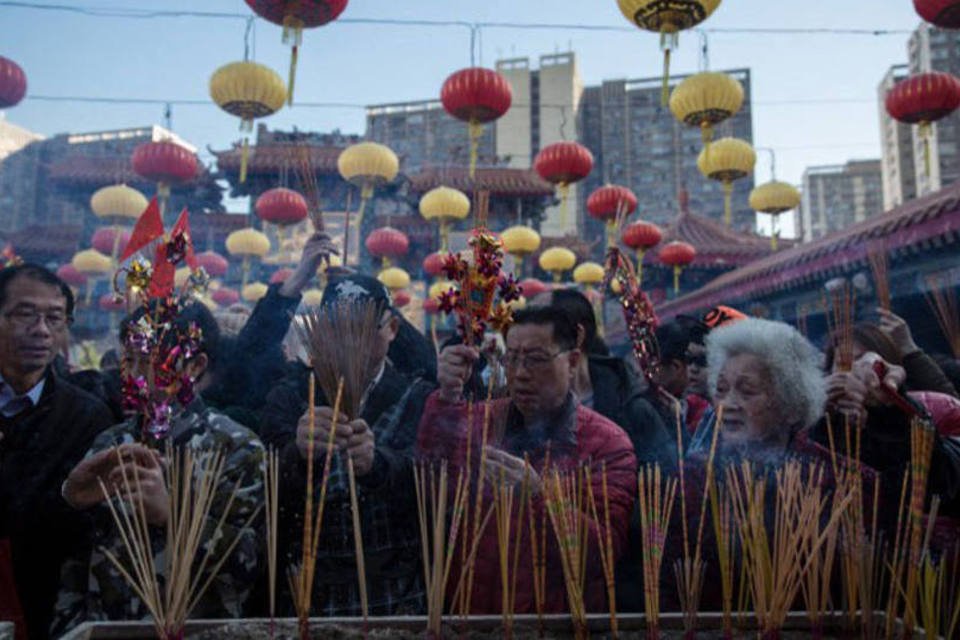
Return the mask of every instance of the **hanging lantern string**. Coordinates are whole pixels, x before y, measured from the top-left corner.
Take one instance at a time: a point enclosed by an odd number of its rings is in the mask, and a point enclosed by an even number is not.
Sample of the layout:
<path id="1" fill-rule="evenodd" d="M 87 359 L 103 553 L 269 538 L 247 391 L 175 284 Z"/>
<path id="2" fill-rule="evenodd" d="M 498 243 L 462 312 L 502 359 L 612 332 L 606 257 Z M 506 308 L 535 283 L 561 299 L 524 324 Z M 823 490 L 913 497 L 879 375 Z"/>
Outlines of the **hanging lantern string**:
<path id="1" fill-rule="evenodd" d="M 252 15 L 247 18 L 244 33 L 244 61 L 249 61 L 251 57 L 251 50 L 253 50 L 253 55 L 255 58 L 255 40 L 253 36 L 254 35 L 255 21 Z"/>
<path id="2" fill-rule="evenodd" d="M 700 40 L 699 71 L 704 72 L 710 69 L 709 59 L 708 38 L 706 30 L 698 29 L 697 32 Z"/>

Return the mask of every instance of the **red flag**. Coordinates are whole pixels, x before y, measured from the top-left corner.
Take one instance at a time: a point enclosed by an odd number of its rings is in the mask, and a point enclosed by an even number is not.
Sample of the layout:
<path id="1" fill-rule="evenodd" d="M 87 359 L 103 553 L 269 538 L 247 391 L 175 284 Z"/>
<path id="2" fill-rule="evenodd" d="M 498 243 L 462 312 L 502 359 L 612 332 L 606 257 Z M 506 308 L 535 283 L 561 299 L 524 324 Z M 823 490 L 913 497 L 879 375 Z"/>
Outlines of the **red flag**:
<path id="1" fill-rule="evenodd" d="M 170 233 L 170 237 L 172 241 L 182 234 L 185 243 L 184 252 L 184 257 L 187 264 L 191 270 L 197 269 L 199 265 L 194 253 L 188 211 L 185 207 L 182 211 Z"/>
<path id="2" fill-rule="evenodd" d="M 127 245 L 118 261 L 123 262 L 129 258 L 135 253 L 158 238 L 162 237 L 164 232 L 162 219 L 156 196 L 155 195 L 137 221 Z"/>
<path id="3" fill-rule="evenodd" d="M 168 245 L 165 243 L 160 243 L 156 250 L 154 267 L 148 291 L 150 298 L 165 298 L 173 293 L 175 282 L 175 265 L 170 262 L 167 258 L 167 253 Z"/>

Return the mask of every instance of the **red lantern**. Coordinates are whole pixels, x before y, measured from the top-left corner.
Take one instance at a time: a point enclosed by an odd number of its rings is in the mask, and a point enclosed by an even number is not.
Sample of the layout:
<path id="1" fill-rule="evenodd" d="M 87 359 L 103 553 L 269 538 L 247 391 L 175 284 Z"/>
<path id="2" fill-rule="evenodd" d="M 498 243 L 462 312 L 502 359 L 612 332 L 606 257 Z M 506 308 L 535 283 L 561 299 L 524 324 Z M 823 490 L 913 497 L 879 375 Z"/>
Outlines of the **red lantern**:
<path id="1" fill-rule="evenodd" d="M 638 221 L 626 226 L 622 232 L 622 241 L 628 247 L 635 250 L 637 255 L 637 274 L 638 284 L 642 284 L 642 272 L 643 260 L 645 252 L 658 244 L 662 238 L 662 233 L 659 227 L 653 223 Z"/>
<path id="2" fill-rule="evenodd" d="M 586 204 L 588 211 L 592 217 L 608 223 L 616 220 L 618 213 L 622 211 L 624 215 L 628 216 L 634 212 L 639 204 L 637 198 L 630 188 L 617 185 L 607 184 L 593 191 L 588 198 Z"/>
<path id="3" fill-rule="evenodd" d="M 70 264 L 66 264 L 57 269 L 56 275 L 67 284 L 74 287 L 80 287 L 86 284 L 87 280 L 87 276 L 78 270 Z"/>
<path id="4" fill-rule="evenodd" d="M 16 105 L 22 100 L 25 95 L 27 87 L 26 75 L 21 67 L 13 61 L 0 55 L 0 109 L 4 109 L 12 107 Z"/>
<path id="5" fill-rule="evenodd" d="M 548 286 L 540 280 L 535 278 L 529 278 L 521 281 L 519 285 L 522 291 L 522 295 L 528 300 L 530 300 L 534 297 L 550 290 Z"/>
<path id="6" fill-rule="evenodd" d="M 333 21 L 345 10 L 349 0 L 246 0 L 247 4 L 256 14 L 273 23 L 283 27 L 282 42 L 291 46 L 291 57 L 288 80 L 288 104 L 292 105 L 295 75 L 298 57 L 298 50 L 302 40 L 302 29 L 307 28 L 315 28 Z"/>
<path id="7" fill-rule="evenodd" d="M 405 290 L 399 290 L 393 293 L 393 306 L 398 309 L 404 307 L 410 303 L 412 299 L 410 293 Z"/>
<path id="8" fill-rule="evenodd" d="M 474 177 L 477 159 L 477 151 L 483 124 L 497 119 L 508 111 L 512 102 L 512 90 L 507 80 L 495 70 L 479 67 L 470 67 L 455 72 L 446 79 L 441 89 L 440 99 L 446 112 L 455 118 L 467 122 L 469 126 L 470 150 L 470 178 Z"/>
<path id="9" fill-rule="evenodd" d="M 255 204 L 255 212 L 261 220 L 281 226 L 297 224 L 306 218 L 308 214 L 308 206 L 305 198 L 299 193 L 290 189 L 279 187 L 267 191 L 258 197 Z"/>
<path id="10" fill-rule="evenodd" d="M 91 239 L 91 246 L 98 251 L 102 253 L 116 258 L 121 247 L 126 247 L 129 242 L 131 235 L 129 230 L 116 227 L 105 227 L 96 230 Z"/>
<path id="11" fill-rule="evenodd" d="M 126 308 L 124 298 L 117 298 L 112 292 L 101 295 L 98 301 L 98 305 L 101 310 L 113 313 L 113 312 L 124 311 Z"/>
<path id="12" fill-rule="evenodd" d="M 213 277 L 221 277 L 225 275 L 229 267 L 229 261 L 219 254 L 213 251 L 207 251 L 196 254 L 196 258 L 199 266 L 203 267 L 207 274 Z"/>
<path id="13" fill-rule="evenodd" d="M 691 263 L 696 256 L 696 249 L 688 243 L 680 241 L 672 241 L 664 246 L 659 253 L 659 258 L 662 263 L 668 266 L 672 266 L 674 271 L 674 293 L 679 292 L 679 278 L 681 270 Z"/>
<path id="14" fill-rule="evenodd" d="M 438 277 L 442 272 L 444 262 L 449 254 L 447 252 L 439 251 L 430 254 L 423 260 L 423 268 L 425 273 L 431 277 Z"/>
<path id="15" fill-rule="evenodd" d="M 566 228 L 568 186 L 582 179 L 589 174 L 593 166 L 593 156 L 587 148 L 575 142 L 560 142 L 549 145 L 541 150 L 534 159 L 533 168 L 543 179 L 558 186 L 560 191 L 561 199 L 561 230 Z"/>
<path id="16" fill-rule="evenodd" d="M 269 280 L 269 284 L 277 284 L 285 282 L 292 274 L 293 270 L 289 268 L 280 268 L 272 274 Z"/>
<path id="17" fill-rule="evenodd" d="M 365 247 L 372 256 L 381 258 L 384 267 L 389 266 L 391 260 L 405 255 L 409 249 L 409 240 L 406 234 L 401 231 L 391 227 L 382 227 L 372 231 L 365 241 Z"/>
<path id="18" fill-rule="evenodd" d="M 432 298 L 427 298 L 423 303 L 423 309 L 426 314 L 433 315 L 439 313 L 439 302 Z"/>
<path id="19" fill-rule="evenodd" d="M 222 307 L 227 307 L 240 301 L 240 294 L 235 290 L 228 287 L 221 287 L 211 292 L 210 296 L 213 301 Z"/>
<path id="20" fill-rule="evenodd" d="M 901 122 L 909 124 L 919 124 L 924 144 L 926 173 L 929 174 L 929 134 L 930 124 L 950 114 L 960 106 L 960 82 L 952 74 L 937 72 L 915 74 L 897 83 L 887 94 L 885 101 L 885 107 L 890 116 Z"/>
<path id="21" fill-rule="evenodd" d="M 193 152 L 178 144 L 169 141 L 144 142 L 134 149 L 131 160 L 134 171 L 144 178 L 158 183 L 158 194 L 163 202 L 170 196 L 170 185 L 191 180 L 196 176 L 198 167 L 197 157 Z"/>
<path id="22" fill-rule="evenodd" d="M 956 29 L 960 28 L 960 1 L 954 0 L 914 0 L 914 5 L 917 12 L 924 20 L 942 28 L 952 29 Z"/>

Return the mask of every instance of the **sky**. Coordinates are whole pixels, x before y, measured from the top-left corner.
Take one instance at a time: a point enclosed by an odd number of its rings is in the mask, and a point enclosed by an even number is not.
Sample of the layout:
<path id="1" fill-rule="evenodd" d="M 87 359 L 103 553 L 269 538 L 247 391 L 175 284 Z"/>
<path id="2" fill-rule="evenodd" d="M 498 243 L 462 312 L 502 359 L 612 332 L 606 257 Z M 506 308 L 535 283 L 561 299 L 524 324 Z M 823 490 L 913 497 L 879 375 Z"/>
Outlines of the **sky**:
<path id="1" fill-rule="evenodd" d="M 39 10 L 20 5 L 52 5 L 53 1 L 0 2 L 0 54 L 17 61 L 28 74 L 28 98 L 5 114 L 9 121 L 47 136 L 163 123 L 163 105 L 45 101 L 40 97 L 103 97 L 200 101 L 173 107 L 172 129 L 200 148 L 202 161 L 212 160 L 207 148 L 224 149 L 239 137 L 237 121 L 210 102 L 207 85 L 210 74 L 222 64 L 242 59 L 249 8 L 243 0 L 170 0 L 148 3 L 138 0 L 59 0 L 56 6 L 82 8 L 85 12 Z M 775 149 L 777 178 L 799 185 L 805 167 L 880 157 L 877 86 L 890 65 L 906 62 L 908 33 L 920 23 L 910 0 L 725 0 L 702 27 L 720 31 L 707 33 L 710 69 L 749 67 L 752 73 L 754 145 Z M 270 128 L 363 133 L 366 123 L 362 105 L 437 97 L 445 76 L 471 63 L 470 30 L 462 26 L 389 25 L 339 22 L 304 32 L 293 107 L 264 120 Z M 476 63 L 491 67 L 500 57 L 530 57 L 532 62 L 543 54 L 574 50 L 586 86 L 612 79 L 658 76 L 662 65 L 657 35 L 631 28 L 613 0 L 485 0 L 351 0 L 342 18 L 545 24 L 545 29 L 482 27 L 475 51 Z M 281 43 L 281 28 L 257 19 L 250 38 L 253 58 L 286 76 L 290 49 Z M 700 70 L 699 35 L 683 32 L 672 66 L 677 74 Z M 199 11 L 238 14 L 236 18 L 167 17 L 159 18 L 110 17 L 102 12 L 148 9 Z M 885 35 L 733 33 L 722 30 L 749 29 L 858 29 L 898 32 Z M 770 179 L 769 154 L 759 155 L 756 171 L 757 183 Z M 595 31 L 565 28 L 561 25 L 599 25 L 621 27 L 625 31 Z M 351 106 L 313 108 L 296 103 L 337 103 Z"/>

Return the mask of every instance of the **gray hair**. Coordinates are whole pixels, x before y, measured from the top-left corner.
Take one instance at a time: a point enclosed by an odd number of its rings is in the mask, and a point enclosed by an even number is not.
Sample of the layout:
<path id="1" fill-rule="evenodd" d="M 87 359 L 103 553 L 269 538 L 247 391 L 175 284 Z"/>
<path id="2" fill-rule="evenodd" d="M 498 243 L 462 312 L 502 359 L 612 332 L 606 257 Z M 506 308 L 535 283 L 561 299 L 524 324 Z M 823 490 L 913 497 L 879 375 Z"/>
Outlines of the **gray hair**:
<path id="1" fill-rule="evenodd" d="M 821 366 L 822 359 L 818 351 L 796 330 L 785 323 L 756 318 L 749 318 L 713 329 L 706 338 L 709 388 L 711 395 L 715 395 L 718 376 L 728 358 L 743 354 L 753 355 L 763 363 L 771 377 L 770 382 L 784 416 L 797 416 L 801 427 L 811 426 L 823 415 L 826 399 L 825 381 Z"/>

